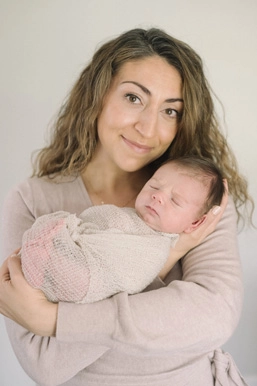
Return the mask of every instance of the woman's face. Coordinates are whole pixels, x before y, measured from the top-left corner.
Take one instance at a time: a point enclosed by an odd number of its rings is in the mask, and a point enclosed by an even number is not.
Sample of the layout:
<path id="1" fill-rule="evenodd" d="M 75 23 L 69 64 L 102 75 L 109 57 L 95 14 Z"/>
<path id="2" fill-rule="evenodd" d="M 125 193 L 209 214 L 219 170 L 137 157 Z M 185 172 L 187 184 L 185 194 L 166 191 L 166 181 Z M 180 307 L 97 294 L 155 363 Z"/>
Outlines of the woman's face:
<path id="1" fill-rule="evenodd" d="M 114 78 L 109 91 L 104 99 L 103 108 L 98 120 L 98 133 L 99 141 L 96 155 L 100 154 L 103 160 L 124 171 L 132 172 L 140 169 L 159 157 L 167 150 L 177 133 L 179 118 L 183 108 L 181 78 L 177 70 L 160 57 L 155 56 L 140 60 L 128 62 L 122 66 L 119 72 Z"/>

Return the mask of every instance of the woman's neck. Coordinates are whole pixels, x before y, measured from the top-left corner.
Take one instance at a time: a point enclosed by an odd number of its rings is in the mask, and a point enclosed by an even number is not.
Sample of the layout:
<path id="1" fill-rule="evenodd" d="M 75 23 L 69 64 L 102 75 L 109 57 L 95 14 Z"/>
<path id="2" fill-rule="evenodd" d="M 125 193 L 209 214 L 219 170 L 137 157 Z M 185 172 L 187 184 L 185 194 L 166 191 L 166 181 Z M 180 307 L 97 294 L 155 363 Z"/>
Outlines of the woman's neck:
<path id="1" fill-rule="evenodd" d="M 142 170 L 135 172 L 127 172 L 114 168 L 110 168 L 110 165 L 103 165 L 103 162 L 99 163 L 95 160 L 90 162 L 83 172 L 81 174 L 82 178 L 92 202 L 94 205 L 107 204 L 112 204 L 121 207 L 134 207 L 136 197 L 143 186 L 150 176 L 149 172 L 146 170 Z"/>

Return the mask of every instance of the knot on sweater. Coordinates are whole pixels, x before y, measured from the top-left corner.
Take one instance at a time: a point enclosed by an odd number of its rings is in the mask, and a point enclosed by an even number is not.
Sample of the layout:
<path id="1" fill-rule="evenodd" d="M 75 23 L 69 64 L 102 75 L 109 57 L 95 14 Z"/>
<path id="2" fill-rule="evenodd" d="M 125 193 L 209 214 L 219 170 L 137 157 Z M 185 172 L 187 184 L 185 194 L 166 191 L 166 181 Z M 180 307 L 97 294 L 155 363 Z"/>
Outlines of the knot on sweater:
<path id="1" fill-rule="evenodd" d="M 214 355 L 212 359 L 212 370 L 215 381 L 214 386 L 247 386 L 236 365 L 233 359 L 229 353 L 224 352 L 220 349 L 214 351 Z"/>

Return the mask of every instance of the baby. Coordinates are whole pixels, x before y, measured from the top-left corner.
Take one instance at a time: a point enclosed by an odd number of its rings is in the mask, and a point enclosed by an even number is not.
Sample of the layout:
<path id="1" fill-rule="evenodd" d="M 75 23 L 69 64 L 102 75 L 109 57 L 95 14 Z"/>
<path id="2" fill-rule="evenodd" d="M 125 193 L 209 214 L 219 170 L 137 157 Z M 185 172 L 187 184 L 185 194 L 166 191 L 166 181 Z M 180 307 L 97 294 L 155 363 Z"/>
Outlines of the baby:
<path id="1" fill-rule="evenodd" d="M 150 284 L 162 269 L 169 256 L 170 248 L 174 247 L 180 233 L 193 231 L 204 221 L 206 214 L 212 206 L 220 204 L 224 191 L 222 174 L 212 162 L 194 157 L 184 157 L 174 160 L 170 160 L 161 166 L 144 186 L 136 199 L 135 208 L 120 208 L 113 205 L 94 206 L 87 209 L 79 216 L 62 211 L 39 217 L 23 237 L 21 256 L 23 272 L 28 282 L 33 286 L 42 290 L 48 299 L 53 302 L 64 301 L 83 303 L 89 303 L 109 297 L 119 292 L 125 291 L 131 294 L 142 291 Z"/>

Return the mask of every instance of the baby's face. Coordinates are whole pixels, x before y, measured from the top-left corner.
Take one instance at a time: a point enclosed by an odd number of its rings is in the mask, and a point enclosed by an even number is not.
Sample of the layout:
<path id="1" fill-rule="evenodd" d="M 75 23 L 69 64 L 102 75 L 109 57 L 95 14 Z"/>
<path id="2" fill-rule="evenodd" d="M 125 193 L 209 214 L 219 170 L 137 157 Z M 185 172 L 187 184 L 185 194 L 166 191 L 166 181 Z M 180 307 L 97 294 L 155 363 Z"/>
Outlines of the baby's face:
<path id="1" fill-rule="evenodd" d="M 181 233 L 190 229 L 200 219 L 200 215 L 208 193 L 208 189 L 199 178 L 195 178 L 187 174 L 186 170 L 172 163 L 167 163 L 157 170 L 153 176 L 145 185 L 138 196 L 135 204 L 135 208 L 138 214 L 148 226 L 155 230 L 170 233 Z"/>

